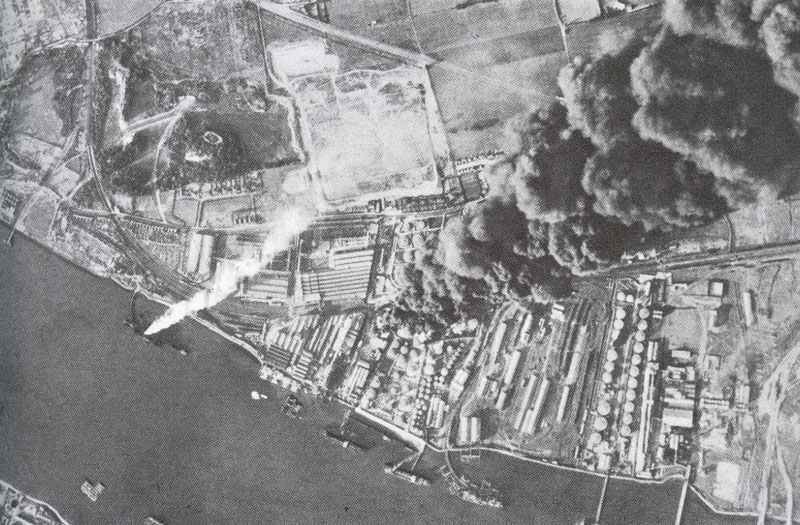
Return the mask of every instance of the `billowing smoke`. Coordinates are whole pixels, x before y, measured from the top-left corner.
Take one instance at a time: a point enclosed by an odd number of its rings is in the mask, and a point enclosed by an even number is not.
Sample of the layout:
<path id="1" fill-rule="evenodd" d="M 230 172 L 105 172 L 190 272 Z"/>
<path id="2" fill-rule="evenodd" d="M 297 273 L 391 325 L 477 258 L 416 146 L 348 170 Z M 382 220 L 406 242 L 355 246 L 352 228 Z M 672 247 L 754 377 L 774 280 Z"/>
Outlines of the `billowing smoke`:
<path id="1" fill-rule="evenodd" d="M 776 5 L 765 19 L 761 29 L 765 50 L 773 65 L 776 83 L 796 95 L 800 96 L 800 4 L 786 2 Z"/>
<path id="2" fill-rule="evenodd" d="M 584 162 L 593 150 L 592 145 L 579 133 L 569 127 L 566 108 L 556 104 L 511 123 L 509 131 L 515 135 L 512 146 L 514 153 L 504 161 L 495 165 L 485 173 L 490 189 L 490 197 L 512 204 L 530 220 L 537 220 L 550 223 L 560 221 L 573 214 L 578 213 L 587 206 L 587 199 L 581 188 L 580 180 Z M 497 207 L 490 204 L 475 220 L 483 221 L 482 216 Z"/>
<path id="3" fill-rule="evenodd" d="M 236 291 L 240 282 L 245 278 L 252 277 L 259 273 L 273 257 L 290 246 L 295 237 L 309 226 L 313 214 L 302 208 L 290 208 L 280 213 L 271 226 L 271 231 L 264 239 L 260 260 L 244 260 L 228 261 L 215 272 L 211 288 L 200 291 L 190 298 L 173 305 L 144 331 L 145 335 L 155 334 L 179 322 L 192 314 L 220 303 Z"/>
<path id="4" fill-rule="evenodd" d="M 631 66 L 631 85 L 640 106 L 633 118 L 634 126 L 643 138 L 657 142 L 738 188 L 740 197 L 754 201 L 763 191 L 772 192 L 780 189 L 786 182 L 786 173 L 780 168 L 800 152 L 800 144 L 792 119 L 792 111 L 796 98 L 773 82 L 773 67 L 763 52 L 721 44 L 695 35 L 677 36 L 666 28 L 652 44 L 644 49 Z"/>
<path id="5" fill-rule="evenodd" d="M 679 35 L 693 34 L 715 41 L 740 47 L 756 47 L 758 39 L 758 25 L 751 15 L 753 4 L 752 0 L 666 0 L 663 9 L 663 21 L 673 29 Z"/>
<path id="6" fill-rule="evenodd" d="M 461 301 L 477 296 L 530 296 L 543 300 L 570 290 L 566 275 L 590 272 L 617 260 L 626 247 L 669 230 L 705 224 L 732 209 L 788 192 L 800 165 L 800 0 L 665 0 L 663 24 L 656 34 L 631 35 L 597 47 L 601 55 L 576 59 L 562 71 L 558 81 L 565 101 L 511 122 L 507 157 L 484 172 L 491 191 L 485 200 L 448 222 L 435 246 L 408 272 L 425 283 L 416 287 L 420 301 L 453 299 L 446 307 L 457 312 Z"/>

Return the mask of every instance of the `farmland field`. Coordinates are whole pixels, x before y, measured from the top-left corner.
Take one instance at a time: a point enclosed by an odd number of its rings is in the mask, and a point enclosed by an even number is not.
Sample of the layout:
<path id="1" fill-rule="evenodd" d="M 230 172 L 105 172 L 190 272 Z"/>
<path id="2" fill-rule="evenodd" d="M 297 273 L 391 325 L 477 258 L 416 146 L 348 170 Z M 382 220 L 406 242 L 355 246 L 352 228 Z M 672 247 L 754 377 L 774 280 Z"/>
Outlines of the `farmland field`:
<path id="1" fill-rule="evenodd" d="M 468 156 L 477 152 L 495 149 L 502 149 L 505 145 L 505 130 L 508 122 L 517 115 L 524 114 L 537 107 L 549 104 L 557 91 L 556 78 L 559 70 L 567 61 L 563 53 L 556 52 L 519 61 L 481 68 L 476 71 L 460 70 L 439 63 L 430 68 L 431 81 L 439 103 L 439 108 L 446 128 L 451 149 L 456 157 Z"/>
<path id="2" fill-rule="evenodd" d="M 344 0 L 331 3 L 330 10 L 331 24 L 346 28 L 367 36 L 403 47 L 407 36 L 400 28 L 415 29 L 423 52 L 430 53 L 445 48 L 468 44 L 481 45 L 488 41 L 556 25 L 557 21 L 552 4 L 549 0 L 536 0 L 532 2 L 517 0 L 501 0 L 459 8 L 460 0 L 431 1 L 415 0 L 411 2 L 411 18 L 404 2 L 397 0 L 379 0 L 367 3 L 356 0 Z M 391 29 L 387 38 L 385 31 L 387 27 Z M 415 45 L 411 50 L 418 51 Z M 398 40 L 390 40 L 393 36 Z"/>
<path id="3" fill-rule="evenodd" d="M 156 9 L 165 2 L 162 0 L 137 0 L 133 1 L 125 0 L 97 0 L 98 18 L 98 34 L 103 35 L 113 33 L 121 30 L 135 23 Z"/>
<path id="4" fill-rule="evenodd" d="M 263 78 L 263 63 L 257 35 L 257 23 L 253 12 L 238 5 L 230 5 L 220 2 L 198 3 L 168 4 L 153 13 L 131 36 L 134 41 L 140 39 L 139 43 L 153 60 L 163 66 L 163 73 L 171 73 L 178 77 L 186 73 L 198 78 L 215 79 L 229 77 L 247 70 L 258 70 L 259 78 Z"/>
<path id="5" fill-rule="evenodd" d="M 0 82 L 13 76 L 23 62 L 25 57 L 30 51 L 66 38 L 79 37 L 84 34 L 85 5 L 83 0 L 41 0 L 9 1 L 3 0 L 0 4 Z"/>
<path id="6" fill-rule="evenodd" d="M 635 34 L 643 34 L 654 33 L 660 25 L 661 19 L 661 13 L 660 4 L 635 11 L 608 18 L 573 24 L 566 27 L 567 52 L 570 58 L 578 56 L 591 56 L 599 52 L 609 51 L 610 46 L 623 43 Z"/>
<path id="7" fill-rule="evenodd" d="M 20 88 L 13 96 L 14 105 L 10 117 L 11 127 L 8 135 L 20 134 L 28 135 L 53 145 L 61 145 L 64 141 L 63 131 L 67 131 L 63 118 L 69 121 L 73 118 L 73 103 L 77 102 L 74 97 L 59 99 L 60 93 L 66 90 L 65 80 L 80 74 L 81 59 L 79 53 L 55 51 L 38 56 L 29 63 L 23 71 L 19 84 Z"/>

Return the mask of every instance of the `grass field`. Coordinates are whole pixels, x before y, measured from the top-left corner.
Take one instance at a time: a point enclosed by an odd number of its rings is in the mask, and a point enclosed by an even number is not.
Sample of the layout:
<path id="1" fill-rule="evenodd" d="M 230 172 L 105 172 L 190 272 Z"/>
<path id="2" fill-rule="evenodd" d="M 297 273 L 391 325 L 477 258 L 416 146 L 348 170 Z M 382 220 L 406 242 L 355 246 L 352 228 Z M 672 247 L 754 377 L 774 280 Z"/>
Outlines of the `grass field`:
<path id="1" fill-rule="evenodd" d="M 770 202 L 768 206 L 762 204 L 750 206 L 736 211 L 730 214 L 730 218 L 733 225 L 735 236 L 735 243 L 737 248 L 792 241 L 798 238 L 800 231 L 794 224 L 794 220 L 800 211 L 800 202 L 793 200 L 781 200 Z"/>
<path id="2" fill-rule="evenodd" d="M 138 28 L 137 33 L 152 60 L 163 66 L 162 74 L 173 73 L 177 79 L 189 75 L 199 78 L 218 79 L 232 76 L 245 71 L 257 71 L 262 79 L 263 63 L 257 32 L 257 23 L 253 12 L 242 7 L 221 2 L 192 3 L 169 3 L 156 11 Z"/>
<path id="3" fill-rule="evenodd" d="M 566 27 L 566 38 L 567 52 L 570 58 L 578 56 L 592 56 L 600 52 L 610 51 L 609 46 L 625 43 L 631 36 L 655 33 L 660 26 L 661 18 L 661 5 L 654 5 L 646 8 L 612 17 L 573 24 Z"/>
<path id="4" fill-rule="evenodd" d="M 557 22 L 552 4 L 549 0 L 537 0 L 529 2 L 520 0 L 500 0 L 458 9 L 459 0 L 410 1 L 410 18 L 406 3 L 400 0 L 375 0 L 366 3 L 358 0 L 343 0 L 330 3 L 331 24 L 346 28 L 367 36 L 403 47 L 408 47 L 408 30 L 412 33 L 413 50 L 418 51 L 416 44 L 417 38 L 423 52 L 432 53 L 445 48 L 460 46 L 467 44 L 483 45 L 489 41 L 555 25 Z"/>
<path id="5" fill-rule="evenodd" d="M 41 0 L 11 1 L 5 0 L 0 3 L 0 82 L 12 76 L 22 63 L 25 56 L 32 50 L 68 37 L 79 37 L 84 34 L 85 4 L 83 0 Z"/>
<path id="6" fill-rule="evenodd" d="M 456 69 L 440 63 L 430 68 L 431 79 L 453 154 L 457 157 L 469 156 L 474 153 L 494 149 L 503 149 L 506 145 L 505 129 L 509 121 L 518 115 L 526 114 L 534 109 L 550 104 L 552 95 L 558 94 L 556 78 L 561 67 L 566 64 L 566 57 L 560 51 L 521 60 L 471 69 L 464 68 Z"/>
<path id="7" fill-rule="evenodd" d="M 200 222 L 201 226 L 218 228 L 223 227 L 228 227 L 232 225 L 232 213 L 237 210 L 245 209 L 250 207 L 253 199 L 248 195 L 242 195 L 206 201 L 202 204 Z"/>
<path id="8" fill-rule="evenodd" d="M 192 198 L 175 198 L 172 210 L 172 215 L 189 226 L 194 226 L 198 217 L 200 205 L 200 201 Z"/>
<path id="9" fill-rule="evenodd" d="M 137 0 L 133 1 L 125 0 L 97 0 L 98 20 L 98 33 L 102 35 L 119 31 L 135 23 L 147 15 L 155 10 L 164 3 L 164 0 Z"/>
<path id="10" fill-rule="evenodd" d="M 60 145 L 65 141 L 61 133 L 63 123 L 56 109 L 55 99 L 57 88 L 56 81 L 54 77 L 59 66 L 57 54 L 52 54 L 49 59 L 47 55 L 37 56 L 25 70 L 25 74 L 19 83 L 20 88 L 14 95 L 14 104 L 10 117 L 11 127 L 8 131 L 9 135 L 19 134 L 31 136 L 54 145 Z"/>

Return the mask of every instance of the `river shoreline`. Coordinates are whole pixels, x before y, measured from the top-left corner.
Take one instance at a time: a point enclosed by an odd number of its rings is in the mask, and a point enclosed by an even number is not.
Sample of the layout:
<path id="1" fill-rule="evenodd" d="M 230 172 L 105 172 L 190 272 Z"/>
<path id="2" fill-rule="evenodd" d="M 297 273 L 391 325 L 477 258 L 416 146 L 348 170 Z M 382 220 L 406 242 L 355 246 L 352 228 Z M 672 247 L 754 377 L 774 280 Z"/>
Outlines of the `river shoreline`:
<path id="1" fill-rule="evenodd" d="M 340 421 L 344 406 L 308 399 L 309 417 L 301 423 L 284 417 L 278 409 L 281 391 L 258 378 L 252 355 L 234 349 L 242 346 L 190 320 L 180 324 L 180 335 L 194 350 L 189 357 L 150 345 L 130 332 L 121 331 L 130 297 L 118 284 L 98 278 L 28 238 L 19 238 L 17 247 L 0 251 L 0 293 L 11 298 L 0 306 L 0 392 L 3 405 L 0 420 L 0 477 L 54 506 L 72 523 L 136 523 L 148 514 L 163 515 L 171 523 L 259 523 L 253 512 L 290 517 L 287 521 L 374 522 L 396 514 L 395 521 L 438 522 L 483 522 L 530 523 L 530 515 L 547 516 L 551 523 L 568 523 L 597 502 L 596 484 L 587 472 L 558 469 L 555 465 L 512 457 L 484 461 L 486 479 L 496 476 L 508 494 L 507 507 L 501 511 L 470 506 L 447 494 L 441 482 L 423 490 L 384 476 L 381 465 L 408 453 L 400 444 L 384 444 L 360 454 L 336 446 L 321 437 L 323 426 Z M 663 494 L 664 501 L 640 523 L 659 523 L 675 509 L 671 492 L 654 483 L 650 487 L 619 481 L 624 490 L 611 490 L 604 517 L 622 523 L 650 501 L 635 494 Z M 690 491 L 683 523 L 750 523 L 711 513 Z M 84 476 L 104 481 L 109 489 L 97 504 L 92 504 L 76 490 Z M 551 505 L 568 486 L 568 498 L 588 502 L 584 510 Z M 244 400 L 252 389 L 267 392 L 272 399 L 263 403 Z M 313 504 L 298 494 L 315 495 Z M 546 480 L 563 479 L 557 488 Z M 493 462 L 503 467 L 492 474 Z"/>

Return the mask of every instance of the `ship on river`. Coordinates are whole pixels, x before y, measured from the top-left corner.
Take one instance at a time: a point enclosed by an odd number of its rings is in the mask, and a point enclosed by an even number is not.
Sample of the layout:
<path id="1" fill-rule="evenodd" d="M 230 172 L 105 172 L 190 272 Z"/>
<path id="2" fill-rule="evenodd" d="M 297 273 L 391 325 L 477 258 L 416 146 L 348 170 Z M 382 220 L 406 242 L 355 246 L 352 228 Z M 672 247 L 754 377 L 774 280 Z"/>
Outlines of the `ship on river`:
<path id="1" fill-rule="evenodd" d="M 409 483 L 421 486 L 430 486 L 430 481 L 426 478 L 395 466 L 387 465 L 383 468 L 385 473 L 396 477 Z"/>

